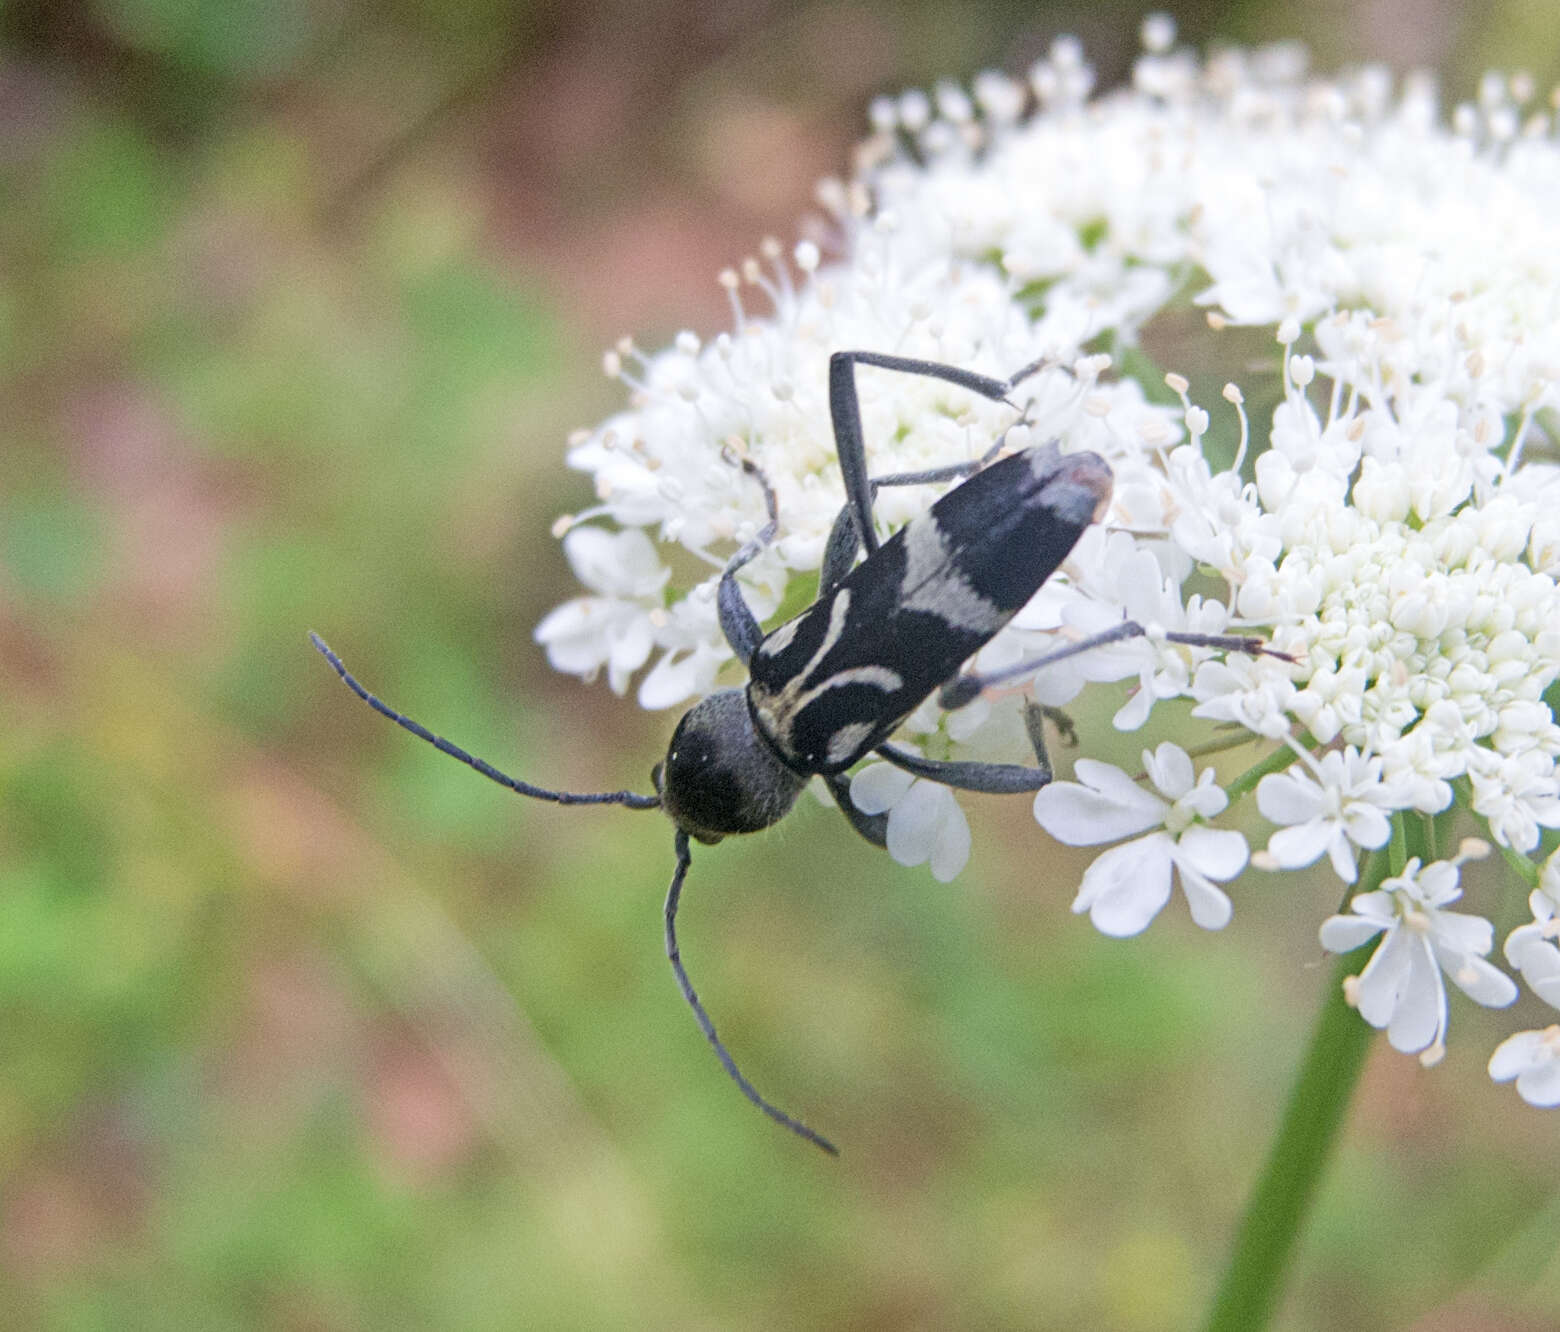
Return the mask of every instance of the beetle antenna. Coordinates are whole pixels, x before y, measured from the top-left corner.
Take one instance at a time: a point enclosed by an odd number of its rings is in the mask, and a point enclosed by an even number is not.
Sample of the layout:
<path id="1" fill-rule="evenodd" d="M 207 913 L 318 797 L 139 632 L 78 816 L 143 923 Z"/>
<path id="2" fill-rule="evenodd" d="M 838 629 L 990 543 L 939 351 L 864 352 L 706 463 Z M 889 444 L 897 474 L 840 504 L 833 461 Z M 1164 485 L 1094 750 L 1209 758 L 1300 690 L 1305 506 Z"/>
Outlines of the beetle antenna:
<path id="1" fill-rule="evenodd" d="M 666 950 L 683 996 L 691 1008 L 699 1025 L 726 1071 L 748 1100 L 773 1121 L 835 1157 L 839 1149 L 827 1139 L 766 1100 L 740 1071 L 734 1060 L 717 1035 L 712 1022 L 693 988 L 681 961 L 675 928 L 675 920 L 682 887 L 691 863 L 691 854 L 688 834 L 679 828 L 675 837 L 676 866 L 665 904 L 665 932 Z"/>
<path id="2" fill-rule="evenodd" d="M 414 720 L 396 711 L 365 689 L 347 670 L 341 660 L 316 633 L 311 632 L 310 637 L 313 644 L 352 691 L 378 713 L 496 783 L 522 795 L 566 805 L 585 804 L 617 804 L 632 809 L 657 809 L 661 803 L 659 796 L 623 791 L 596 793 L 579 793 L 542 788 L 510 776 L 444 738 L 433 733 Z"/>

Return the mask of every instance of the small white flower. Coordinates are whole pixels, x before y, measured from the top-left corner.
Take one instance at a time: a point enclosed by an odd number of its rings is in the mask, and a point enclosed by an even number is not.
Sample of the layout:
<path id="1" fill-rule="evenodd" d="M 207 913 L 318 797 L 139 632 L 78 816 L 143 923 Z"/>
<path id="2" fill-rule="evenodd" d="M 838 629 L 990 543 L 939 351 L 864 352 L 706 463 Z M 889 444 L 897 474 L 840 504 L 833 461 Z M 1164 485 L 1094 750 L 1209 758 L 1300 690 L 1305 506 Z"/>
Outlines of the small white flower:
<path id="1" fill-rule="evenodd" d="M 1529 897 L 1534 919 L 1530 924 L 1518 927 L 1509 935 L 1504 948 L 1505 957 L 1520 973 L 1524 981 L 1535 995 L 1553 1007 L 1560 1008 L 1560 951 L 1555 942 L 1560 933 L 1560 920 L 1556 919 L 1555 907 L 1544 894 L 1536 891 Z"/>
<path id="2" fill-rule="evenodd" d="M 1518 970 L 1533 993 L 1553 1007 L 1560 1008 L 1560 948 L 1555 943 L 1560 937 L 1560 905 L 1555 898 L 1560 889 L 1560 851 L 1549 857 L 1541 876 L 1540 886 L 1530 894 L 1529 903 L 1534 919 L 1530 924 L 1518 927 L 1509 935 L 1504 948 L 1505 957 Z"/>
<path id="3" fill-rule="evenodd" d="M 1456 759 L 1438 746 L 1439 737 L 1432 726 L 1420 725 L 1400 739 L 1388 745 L 1383 753 L 1383 779 L 1398 790 L 1406 808 L 1429 814 L 1439 813 L 1453 803 L 1454 791 L 1446 775 L 1460 770 Z"/>
<path id="4" fill-rule="evenodd" d="M 1221 605 L 1195 599 L 1183 606 L 1179 578 L 1168 578 L 1154 552 L 1121 532 L 1105 538 L 1103 549 L 1081 551 L 1076 563 L 1082 572 L 1078 583 L 1096 599 L 1075 604 L 1068 618 L 1072 627 L 1088 636 L 1108 630 L 1124 618 L 1160 630 L 1218 634 L 1225 628 L 1228 616 Z M 1139 685 L 1112 720 L 1118 730 L 1137 730 L 1145 723 L 1155 702 L 1187 692 L 1190 674 L 1188 648 L 1145 635 L 1094 650 L 1076 659 L 1074 669 L 1085 679 L 1100 681 L 1137 677 Z"/>
<path id="5" fill-rule="evenodd" d="M 641 680 L 636 696 L 640 706 L 649 709 L 670 708 L 691 697 L 704 695 L 713 689 L 718 668 L 731 654 L 722 637 L 712 638 L 709 631 L 711 622 L 718 618 L 712 579 L 707 585 L 709 595 L 685 597 L 667 610 L 655 612 L 656 645 L 663 653 Z M 755 608 L 761 603 L 753 597 Z"/>
<path id="6" fill-rule="evenodd" d="M 1055 838 L 1069 845 L 1090 845 L 1160 829 L 1102 853 L 1087 870 L 1072 909 L 1076 914 L 1087 910 L 1095 926 L 1106 934 L 1121 937 L 1142 932 L 1169 900 L 1175 869 L 1195 922 L 1206 929 L 1220 929 L 1231 919 L 1231 899 L 1215 884 L 1233 879 L 1245 868 L 1249 852 L 1240 832 L 1210 828 L 1200 821 L 1220 814 L 1228 802 L 1209 767 L 1195 780 L 1191 758 L 1178 746 L 1167 742 L 1142 757 L 1157 794 L 1144 788 L 1115 766 L 1082 758 L 1074 766 L 1083 783 L 1054 782 L 1037 793 L 1034 804 L 1035 819 Z"/>
<path id="7" fill-rule="evenodd" d="M 1397 807 L 1397 793 L 1381 781 L 1382 761 L 1378 758 L 1366 758 L 1350 746 L 1345 752 L 1329 751 L 1315 765 L 1315 778 L 1299 762 L 1282 772 L 1264 777 L 1257 787 L 1258 808 L 1269 821 L 1287 826 L 1272 834 L 1266 850 L 1281 869 L 1306 867 L 1327 853 L 1335 872 L 1348 884 L 1358 877 L 1354 847 L 1379 848 L 1391 837 L 1387 811 Z"/>
<path id="8" fill-rule="evenodd" d="M 656 638 L 652 616 L 669 575 L 647 535 L 636 527 L 613 533 L 591 526 L 573 527 L 564 540 L 564 551 L 577 578 L 599 595 L 573 599 L 550 612 L 537 627 L 533 637 L 547 649 L 549 662 L 555 669 L 592 679 L 601 666 L 607 665 L 609 684 L 615 693 L 624 694 L 630 677 L 648 658 Z"/>
<path id="9" fill-rule="evenodd" d="M 1497 841 L 1523 852 L 1530 852 L 1539 844 L 1539 826 L 1550 828 L 1560 826 L 1560 780 L 1556 779 L 1553 759 L 1541 751 L 1530 749 L 1492 764 L 1489 772 L 1471 771 L 1469 775 L 1473 794 L 1471 808 L 1486 819 Z"/>
<path id="10" fill-rule="evenodd" d="M 1277 668 L 1280 664 L 1270 658 L 1232 657 L 1202 662 L 1197 668 L 1191 692 L 1199 704 L 1191 711 L 1194 717 L 1216 721 L 1237 723 L 1266 738 L 1276 739 L 1290 732 L 1292 723 L 1287 711 L 1295 696 L 1294 686 Z"/>
<path id="11" fill-rule="evenodd" d="M 1552 1025 L 1545 1029 L 1519 1032 L 1503 1041 L 1495 1050 L 1488 1065 L 1491 1078 L 1499 1083 L 1515 1079 L 1518 1093 L 1528 1104 L 1544 1108 L 1560 1106 L 1560 1025 Z"/>
<path id="12" fill-rule="evenodd" d="M 887 812 L 886 849 L 897 863 L 909 867 L 929 861 L 932 874 L 939 882 L 948 882 L 957 876 L 968 860 L 972 835 L 963 812 L 949 787 L 917 777 L 887 762 L 869 764 L 851 778 L 851 800 L 862 813 L 873 815 Z"/>
<path id="13" fill-rule="evenodd" d="M 1318 744 L 1328 745 L 1345 726 L 1358 726 L 1361 721 L 1361 701 L 1366 685 L 1366 672 L 1358 666 L 1337 670 L 1324 666 L 1312 672 L 1303 690 L 1297 692 L 1293 700 L 1293 712 Z"/>
<path id="14" fill-rule="evenodd" d="M 1443 1054 L 1448 1015 L 1443 972 L 1471 998 L 1487 1007 L 1504 1007 L 1515 1000 L 1516 983 L 1484 958 L 1493 944 L 1493 927 L 1485 918 L 1443 909 L 1461 896 L 1458 867 L 1467 856 L 1488 849 L 1479 845 L 1450 861 L 1438 861 L 1422 868 L 1418 859 L 1410 859 L 1402 875 L 1385 880 L 1380 889 L 1355 896 L 1350 903 L 1352 914 L 1331 916 L 1320 928 L 1321 947 L 1336 954 L 1355 950 L 1379 933 L 1384 937 L 1361 973 L 1345 982 L 1348 1000 L 1372 1026 L 1386 1029 L 1391 1046 L 1405 1053 L 1424 1052 L 1422 1062 L 1433 1063 Z"/>

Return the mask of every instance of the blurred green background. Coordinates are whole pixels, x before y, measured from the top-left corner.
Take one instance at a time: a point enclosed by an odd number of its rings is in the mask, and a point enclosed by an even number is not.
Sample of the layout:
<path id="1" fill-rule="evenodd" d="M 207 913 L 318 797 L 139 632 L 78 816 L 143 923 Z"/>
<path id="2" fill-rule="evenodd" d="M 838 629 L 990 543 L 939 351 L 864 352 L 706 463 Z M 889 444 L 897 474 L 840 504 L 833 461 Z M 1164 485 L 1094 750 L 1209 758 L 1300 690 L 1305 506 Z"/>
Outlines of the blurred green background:
<path id="1" fill-rule="evenodd" d="M 0 12 L 0 1218 L 0 1326 L 56 1328 L 1182 1327 L 1205 1307 L 1326 977 L 1313 931 L 1338 894 L 1325 874 L 1307 896 L 1248 875 L 1226 935 L 1201 936 L 1176 906 L 1140 940 L 1108 942 L 1066 911 L 1083 862 L 1045 842 L 1022 801 L 970 801 L 977 855 L 953 886 L 892 864 L 809 801 L 778 831 L 700 855 L 682 913 L 686 957 L 725 1036 L 759 1086 L 844 1145 L 835 1163 L 772 1128 L 727 1083 L 675 992 L 659 938 L 671 834 L 660 818 L 522 805 L 355 704 L 305 640 L 318 628 L 374 689 L 515 773 L 579 789 L 644 784 L 672 721 L 549 671 L 530 630 L 573 586 L 548 524 L 587 493 L 561 462 L 564 436 L 621 401 L 599 374 L 599 350 L 627 331 L 646 345 L 726 326 L 716 274 L 771 233 L 790 239 L 819 176 L 844 170 L 870 95 L 994 65 L 1021 71 L 1061 31 L 1079 32 L 1108 85 L 1129 67 L 1141 11 L 1132 5 L 653 3 L 508 4 L 449 0 L 4 0 Z M 1377 1051 L 1285 1306 L 1284 1327 L 1550 1328 L 1560 1319 L 1554 1120 L 1486 1082 L 1481 1064 L 1514 1019 L 1458 1005 L 1445 1068 Z M 1323 66 L 1366 57 L 1439 66 L 1459 97 L 1489 63 L 1556 77 L 1553 4 L 1334 3 L 1180 7 L 1186 40 L 1310 39 Z"/>

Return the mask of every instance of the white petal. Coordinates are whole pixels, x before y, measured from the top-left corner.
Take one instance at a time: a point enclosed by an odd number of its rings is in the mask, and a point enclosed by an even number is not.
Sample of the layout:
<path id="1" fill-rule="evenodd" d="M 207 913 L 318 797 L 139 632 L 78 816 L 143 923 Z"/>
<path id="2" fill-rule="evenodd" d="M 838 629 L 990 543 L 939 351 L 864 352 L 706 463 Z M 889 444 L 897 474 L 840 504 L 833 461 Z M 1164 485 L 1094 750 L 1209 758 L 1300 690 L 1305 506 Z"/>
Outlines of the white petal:
<path id="1" fill-rule="evenodd" d="M 546 614 L 533 632 L 533 640 L 544 645 L 560 640 L 572 638 L 587 630 L 590 618 L 589 606 L 598 602 L 596 598 L 574 598 L 557 606 Z"/>
<path id="2" fill-rule="evenodd" d="M 1183 809 L 1189 809 L 1204 819 L 1214 818 L 1228 806 L 1228 795 L 1214 782 L 1212 769 L 1205 769 L 1196 786 L 1178 801 Z"/>
<path id="3" fill-rule="evenodd" d="M 1455 862 L 1437 861 L 1426 866 L 1420 873 L 1417 880 L 1421 894 L 1428 904 L 1439 907 L 1456 900 L 1461 896 L 1460 880 L 1460 868 Z M 1486 937 L 1486 942 L 1479 951 L 1487 953 L 1493 936 L 1491 931 Z M 1443 913 L 1440 919 L 1453 918 L 1453 913 Z"/>
<path id="4" fill-rule="evenodd" d="M 1560 1028 L 1552 1027 L 1542 1030 L 1533 1030 L 1516 1033 L 1498 1046 L 1489 1061 L 1489 1074 L 1495 1081 L 1503 1082 L 1515 1078 L 1519 1094 L 1530 1104 L 1545 1108 L 1560 1105 L 1560 1059 L 1555 1051 Z"/>
<path id="5" fill-rule="evenodd" d="M 1388 931 L 1360 974 L 1355 992 L 1355 1006 L 1365 1020 L 1377 1028 L 1386 1026 L 1395 1011 L 1400 991 L 1405 982 L 1410 964 L 1410 947 L 1401 928 Z"/>
<path id="6" fill-rule="evenodd" d="M 991 718 L 992 706 L 989 699 L 980 696 L 970 704 L 949 714 L 945 714 L 948 737 L 958 743 L 964 743 L 976 734 Z"/>
<path id="7" fill-rule="evenodd" d="M 961 872 L 968 860 L 971 848 L 971 834 L 967 819 L 955 796 L 949 791 L 930 860 L 930 867 L 934 878 L 940 882 L 950 882 Z"/>
<path id="8" fill-rule="evenodd" d="M 1337 825 L 1333 825 L 1334 833 L 1327 847 L 1330 862 L 1335 871 L 1344 882 L 1351 884 L 1356 881 L 1358 872 L 1353 846 Z"/>
<path id="9" fill-rule="evenodd" d="M 1346 809 L 1344 826 L 1350 839 L 1359 846 L 1371 849 L 1380 848 L 1390 839 L 1391 825 L 1385 813 L 1377 807 L 1359 802 L 1352 802 Z"/>
<path id="10" fill-rule="evenodd" d="M 1332 825 L 1320 819 L 1295 826 L 1278 829 L 1270 837 L 1266 850 L 1282 868 L 1291 869 L 1307 866 L 1315 862 L 1327 848 Z"/>
<path id="11" fill-rule="evenodd" d="M 1413 1053 L 1429 1047 L 1445 1029 L 1446 998 L 1440 970 L 1421 941 L 1416 940 L 1408 952 L 1409 963 L 1405 980 L 1387 1028 L 1388 1041 L 1394 1048 L 1405 1053 Z"/>
<path id="12" fill-rule="evenodd" d="M 1141 933 L 1169 900 L 1171 885 L 1171 838 L 1160 832 L 1107 850 L 1088 869 L 1072 908 L 1075 913 L 1088 910 L 1093 924 L 1103 933 L 1117 938 Z"/>
<path id="13" fill-rule="evenodd" d="M 1493 945 L 1493 925 L 1484 917 L 1466 913 L 1441 910 L 1434 913 L 1434 938 L 1437 944 L 1455 951 L 1483 955 L 1487 954 Z"/>
<path id="14" fill-rule="evenodd" d="M 1112 718 L 1112 724 L 1115 729 L 1122 732 L 1130 732 L 1141 728 L 1149 718 L 1153 705 L 1156 700 L 1152 690 L 1146 687 L 1140 687 L 1131 694 L 1126 702 Z"/>
<path id="15" fill-rule="evenodd" d="M 1555 1007 L 1560 1007 L 1560 950 L 1544 936 L 1545 925 L 1535 923 L 1515 930 L 1508 939 L 1504 951 L 1508 961 L 1518 968 L 1524 981 L 1537 997 Z"/>
<path id="16" fill-rule="evenodd" d="M 649 622 L 646 613 L 632 604 L 592 597 L 574 599 L 555 608 L 545 616 L 534 632 L 534 639 L 545 646 L 550 665 L 562 672 L 591 678 L 609 656 L 619 631 L 635 620 L 643 620 L 648 628 Z M 620 684 L 615 691 L 622 693 Z"/>
<path id="17" fill-rule="evenodd" d="M 1392 893 L 1379 890 L 1374 890 L 1354 896 L 1350 902 L 1350 909 L 1355 913 L 1386 926 L 1395 924 L 1397 916 L 1396 899 Z"/>
<path id="18" fill-rule="evenodd" d="M 636 614 L 631 619 L 625 618 L 619 625 L 616 636 L 611 642 L 608 659 L 609 684 L 615 694 L 623 694 L 631 677 L 647 660 L 654 645 L 654 628 L 647 614 Z"/>
<path id="19" fill-rule="evenodd" d="M 1165 798 L 1173 802 L 1188 794 L 1194 787 L 1195 775 L 1191 759 L 1181 747 L 1170 742 L 1163 742 L 1153 751 L 1144 751 L 1143 762 L 1150 778 Z"/>
<path id="20" fill-rule="evenodd" d="M 1384 928 L 1384 923 L 1355 915 L 1336 915 L 1323 922 L 1319 932 L 1321 946 L 1328 952 L 1340 954 L 1350 952 L 1366 943 Z"/>
<path id="21" fill-rule="evenodd" d="M 1438 954 L 1438 959 L 1450 979 L 1475 1002 L 1487 1007 L 1504 1007 L 1514 1002 L 1518 994 L 1516 983 L 1507 975 L 1482 957 L 1468 956 L 1453 958 Z"/>
<path id="22" fill-rule="evenodd" d="M 1535 956 L 1535 966 L 1548 967 L 1541 954 L 1546 950 L 1556 951 L 1545 935 L 1543 923 L 1536 921 L 1513 929 L 1502 949 L 1507 960 L 1526 974 L 1529 969 L 1524 957 L 1530 950 Z M 1556 965 L 1560 967 L 1560 953 L 1556 954 Z"/>
<path id="23" fill-rule="evenodd" d="M 1324 810 L 1321 789 L 1304 774 L 1286 772 L 1263 777 L 1257 786 L 1257 800 L 1259 811 L 1271 822 L 1282 825 L 1297 824 L 1318 817 Z"/>
<path id="24" fill-rule="evenodd" d="M 699 652 L 694 651 L 678 656 L 672 652 L 664 653 L 641 682 L 637 695 L 640 706 L 648 710 L 654 710 L 671 707 L 688 699 L 698 690 L 700 670 Z"/>
<path id="25" fill-rule="evenodd" d="M 563 539 L 563 550 L 572 570 L 580 582 L 595 591 L 606 594 L 616 593 L 625 581 L 620 572 L 619 544 L 614 533 L 602 528 L 591 526 L 579 526 L 571 530 Z M 648 550 L 648 558 L 653 562 L 657 558 L 653 546 L 643 532 L 635 530 L 639 539 Z M 647 550 L 641 549 L 637 553 L 643 558 Z M 624 547 L 624 554 L 630 553 L 628 547 Z"/>
<path id="26" fill-rule="evenodd" d="M 1204 929 L 1213 930 L 1225 928 L 1232 917 L 1233 908 L 1230 898 L 1207 878 L 1183 861 L 1177 861 L 1182 892 L 1186 896 L 1193 922 Z"/>
<path id="27" fill-rule="evenodd" d="M 1524 1100 L 1535 1107 L 1548 1108 L 1560 1105 L 1560 1061 L 1552 1061 L 1533 1067 L 1518 1075 L 1517 1090 Z"/>
<path id="28" fill-rule="evenodd" d="M 1067 670 L 1065 661 L 1059 667 L 1042 670 L 1034 679 L 1031 689 L 1036 702 L 1055 707 L 1064 707 L 1073 701 L 1081 692 L 1086 682 L 1076 671 Z"/>
<path id="29" fill-rule="evenodd" d="M 615 532 L 583 524 L 571 530 L 564 539 L 564 552 L 577 578 L 588 587 L 603 594 L 631 597 L 650 595 L 669 578 L 670 570 L 663 567 L 653 544 L 645 532 L 635 527 Z"/>
<path id="30" fill-rule="evenodd" d="M 1194 826 L 1184 832 L 1177 843 L 1176 860 L 1183 868 L 1190 866 L 1203 876 L 1223 883 L 1239 875 L 1246 866 L 1249 852 L 1245 837 L 1240 831 Z"/>
<path id="31" fill-rule="evenodd" d="M 1538 1063 L 1544 1055 L 1546 1033 L 1542 1030 L 1530 1030 L 1517 1033 L 1500 1043 L 1492 1054 L 1488 1067 L 1491 1078 L 1498 1082 L 1509 1081 Z"/>
<path id="32" fill-rule="evenodd" d="M 873 815 L 885 812 L 904 796 L 914 779 L 911 774 L 888 762 L 875 762 L 864 767 L 851 778 L 850 792 L 851 800 L 862 813 Z"/>
<path id="33" fill-rule="evenodd" d="M 1117 767 L 1092 760 L 1078 759 L 1074 772 L 1088 784 L 1054 782 L 1037 792 L 1034 803 L 1035 820 L 1054 838 L 1069 845 L 1090 845 L 1139 834 L 1162 823 L 1167 805 L 1151 792 L 1144 791 Z"/>
<path id="34" fill-rule="evenodd" d="M 1560 975 L 1553 975 L 1532 979 L 1524 975 L 1524 979 L 1528 980 L 1529 986 L 1535 996 L 1552 1007 L 1560 1009 Z"/>
<path id="35" fill-rule="evenodd" d="M 930 858 L 936 838 L 943 801 L 952 797 L 947 789 L 931 782 L 916 780 L 903 798 L 897 801 L 889 813 L 886 840 L 887 849 L 894 860 L 905 866 L 919 865 Z"/>

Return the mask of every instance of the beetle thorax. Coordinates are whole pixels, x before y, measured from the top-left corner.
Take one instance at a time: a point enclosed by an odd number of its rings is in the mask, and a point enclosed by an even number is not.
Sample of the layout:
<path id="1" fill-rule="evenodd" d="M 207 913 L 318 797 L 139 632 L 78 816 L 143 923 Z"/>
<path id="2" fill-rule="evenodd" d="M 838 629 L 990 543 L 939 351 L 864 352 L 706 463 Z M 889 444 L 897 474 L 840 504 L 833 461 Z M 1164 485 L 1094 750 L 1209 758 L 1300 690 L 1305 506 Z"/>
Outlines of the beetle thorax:
<path id="1" fill-rule="evenodd" d="M 664 810 L 680 828 L 702 842 L 714 842 L 726 835 L 753 832 L 774 824 L 788 812 L 807 779 L 785 766 L 755 728 L 744 691 L 729 688 L 710 695 L 685 713 L 674 732 L 658 782 Z"/>

